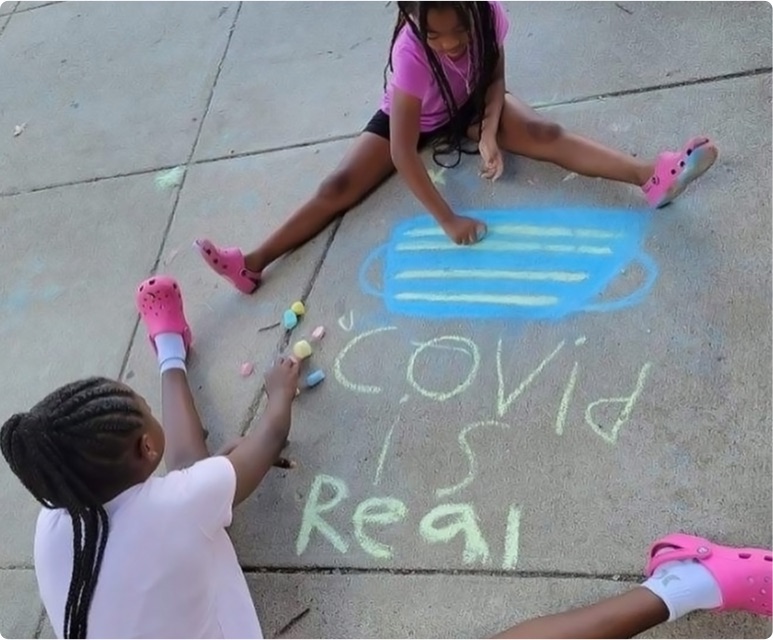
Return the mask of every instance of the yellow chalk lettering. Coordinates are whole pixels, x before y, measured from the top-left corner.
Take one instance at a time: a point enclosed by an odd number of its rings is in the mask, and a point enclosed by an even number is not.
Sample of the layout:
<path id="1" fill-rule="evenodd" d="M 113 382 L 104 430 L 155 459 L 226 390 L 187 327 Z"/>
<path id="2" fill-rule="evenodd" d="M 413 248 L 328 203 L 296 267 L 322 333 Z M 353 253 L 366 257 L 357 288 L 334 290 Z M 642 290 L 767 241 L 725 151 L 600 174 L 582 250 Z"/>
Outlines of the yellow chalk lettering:
<path id="1" fill-rule="evenodd" d="M 374 385 L 367 385 L 355 383 L 347 378 L 342 371 L 342 364 L 351 349 L 363 340 L 371 336 L 388 331 L 393 331 L 397 328 L 392 326 L 380 327 L 360 334 L 351 339 L 341 351 L 336 358 L 334 364 L 334 375 L 340 384 L 351 391 L 366 394 L 378 394 L 382 391 L 381 387 Z"/>
<path id="2" fill-rule="evenodd" d="M 651 367 L 651 363 L 645 363 L 639 372 L 633 392 L 628 396 L 605 399 L 600 399 L 588 405 L 586 409 L 585 416 L 586 423 L 592 428 L 594 432 L 610 445 L 614 445 L 617 441 L 619 432 L 622 427 L 629 419 L 634 406 L 642 391 L 648 374 Z M 600 405 L 606 405 L 608 404 L 622 404 L 623 408 L 619 414 L 617 419 L 609 431 L 605 430 L 594 419 L 593 413 L 595 408 Z"/>
<path id="3" fill-rule="evenodd" d="M 379 484 L 384 465 L 391 441 L 394 430 L 400 419 L 400 416 L 398 412 L 383 442 L 381 452 L 378 461 L 375 477 L 373 482 L 374 486 Z"/>
<path id="4" fill-rule="evenodd" d="M 320 474 L 315 477 L 303 510 L 302 521 L 296 544 L 296 555 L 302 555 L 307 547 L 312 533 L 316 528 L 340 553 L 346 553 L 349 545 L 338 532 L 322 518 L 321 514 L 332 511 L 342 500 L 347 498 L 349 494 L 348 488 L 343 480 L 330 476 Z M 321 503 L 319 500 L 324 486 L 332 487 L 334 493 L 333 497 L 326 502 Z"/>
<path id="5" fill-rule="evenodd" d="M 562 341 L 538 366 L 535 370 L 531 372 L 509 396 L 505 397 L 503 368 L 502 363 L 502 353 L 503 343 L 500 337 L 497 347 L 496 359 L 498 382 L 497 408 L 499 417 L 503 417 L 507 412 L 512 404 L 531 384 L 540 374 L 547 364 L 549 364 L 565 345 L 565 341 Z"/>
<path id="6" fill-rule="evenodd" d="M 578 362 L 575 362 L 571 372 L 569 380 L 560 403 L 555 427 L 556 427 L 556 435 L 562 435 L 572 394 L 574 390 L 576 383 L 578 368 Z"/>
<path id="7" fill-rule="evenodd" d="M 521 510 L 513 506 L 510 506 L 508 516 L 505 538 L 505 546 L 502 569 L 507 570 L 515 569 L 517 565 L 519 553 Z"/>
<path id="8" fill-rule="evenodd" d="M 425 541 L 431 544 L 449 542 L 460 534 L 464 536 L 463 562 L 468 565 L 477 562 L 488 563 L 490 556 L 488 546 L 478 525 L 477 518 L 472 506 L 468 504 L 441 504 L 425 515 L 420 522 L 420 532 Z M 448 517 L 451 521 L 443 526 L 437 526 L 437 521 Z"/>
<path id="9" fill-rule="evenodd" d="M 442 336 L 423 343 L 419 343 L 412 355 L 408 364 L 406 377 L 408 382 L 419 394 L 436 401 L 445 401 L 463 392 L 471 386 L 477 374 L 480 364 L 480 354 L 477 346 L 471 339 L 455 336 Z M 458 385 L 450 391 L 436 391 L 427 389 L 417 382 L 415 375 L 415 369 L 416 361 L 420 354 L 429 348 L 459 351 L 469 356 L 471 361 L 469 370 L 465 379 Z"/>
<path id="10" fill-rule="evenodd" d="M 349 311 L 348 314 L 345 314 L 338 319 L 338 324 L 343 330 L 347 332 L 352 330 L 354 325 L 354 315 L 352 311 Z"/>
<path id="11" fill-rule="evenodd" d="M 460 448 L 467 458 L 468 466 L 468 472 L 465 478 L 455 485 L 448 487 L 436 490 L 436 497 L 443 498 L 450 496 L 466 487 L 473 482 L 476 470 L 476 460 L 475 455 L 467 440 L 467 435 L 477 429 L 484 427 L 497 427 L 501 429 L 509 429 L 509 425 L 496 421 L 483 421 L 467 426 L 459 433 L 458 440 Z"/>
<path id="12" fill-rule="evenodd" d="M 391 546 L 377 541 L 365 534 L 365 524 L 377 524 L 384 525 L 397 523 L 404 519 L 407 513 L 407 506 L 401 501 L 394 498 L 376 498 L 367 499 L 358 505 L 353 517 L 354 532 L 357 540 L 363 549 L 373 557 L 381 559 L 391 559 L 394 553 Z"/>

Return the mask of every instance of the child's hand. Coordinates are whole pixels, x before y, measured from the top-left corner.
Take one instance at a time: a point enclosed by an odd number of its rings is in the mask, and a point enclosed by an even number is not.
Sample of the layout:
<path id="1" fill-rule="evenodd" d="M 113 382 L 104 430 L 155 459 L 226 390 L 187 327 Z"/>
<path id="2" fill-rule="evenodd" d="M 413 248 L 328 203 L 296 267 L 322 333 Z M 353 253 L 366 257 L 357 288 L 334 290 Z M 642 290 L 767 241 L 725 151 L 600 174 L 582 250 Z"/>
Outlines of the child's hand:
<path id="1" fill-rule="evenodd" d="M 468 245 L 475 244 L 485 236 L 487 229 L 484 223 L 475 219 L 463 216 L 455 216 L 449 222 L 442 224 L 442 228 L 450 239 L 457 244 Z"/>
<path id="2" fill-rule="evenodd" d="M 486 179 L 490 179 L 492 182 L 497 180 L 503 173 L 503 157 L 496 141 L 495 137 L 484 136 L 479 143 L 479 150 L 481 157 L 482 165 L 481 176 Z"/>
<path id="3" fill-rule="evenodd" d="M 299 363 L 295 358 L 279 356 L 274 364 L 265 374 L 265 388 L 270 400 L 274 400 L 291 403 L 297 392 L 300 369 Z"/>

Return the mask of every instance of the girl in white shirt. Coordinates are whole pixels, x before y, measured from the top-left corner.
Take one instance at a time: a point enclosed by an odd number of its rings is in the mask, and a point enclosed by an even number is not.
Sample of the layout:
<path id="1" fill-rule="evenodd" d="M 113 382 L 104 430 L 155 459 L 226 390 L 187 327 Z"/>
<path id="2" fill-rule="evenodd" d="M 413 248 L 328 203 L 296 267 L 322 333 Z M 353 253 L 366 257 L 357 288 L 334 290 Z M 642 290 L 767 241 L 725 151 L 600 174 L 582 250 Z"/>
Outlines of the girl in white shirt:
<path id="1" fill-rule="evenodd" d="M 219 455 L 210 457 L 205 444 L 205 437 L 186 376 L 185 361 L 191 339 L 178 284 L 169 277 L 157 276 L 141 284 L 137 292 L 137 305 L 159 359 L 162 383 L 163 429 L 142 397 L 122 383 L 103 378 L 84 379 L 58 388 L 27 412 L 14 415 L 0 429 L 0 448 L 12 471 L 43 507 L 37 522 L 34 549 L 35 566 L 41 597 L 58 638 L 262 638 L 261 630 L 248 588 L 225 528 L 230 524 L 232 508 L 252 493 L 275 462 L 286 442 L 291 422 L 291 406 L 298 384 L 298 362 L 281 357 L 266 376 L 267 408 L 253 432 Z M 163 458 L 168 472 L 164 477 L 154 476 Z"/>

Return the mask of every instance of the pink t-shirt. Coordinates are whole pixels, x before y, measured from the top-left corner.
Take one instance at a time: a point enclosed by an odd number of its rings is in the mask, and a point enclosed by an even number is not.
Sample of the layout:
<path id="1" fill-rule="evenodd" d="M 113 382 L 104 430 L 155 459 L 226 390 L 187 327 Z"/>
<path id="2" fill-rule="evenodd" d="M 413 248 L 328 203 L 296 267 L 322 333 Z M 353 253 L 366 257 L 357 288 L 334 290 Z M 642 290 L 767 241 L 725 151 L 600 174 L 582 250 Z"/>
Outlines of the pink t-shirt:
<path id="1" fill-rule="evenodd" d="M 422 44 L 416 37 L 410 27 L 406 24 L 398 35 L 392 50 L 393 72 L 390 77 L 380 107 L 385 114 L 390 114 L 394 87 L 422 100 L 420 131 L 425 132 L 432 131 L 447 123 L 449 118 L 440 89 L 433 76 L 431 68 Z M 444 55 L 438 55 L 456 103 L 460 107 L 467 101 L 471 93 L 467 86 L 472 84 L 473 71 L 468 48 L 459 59 L 452 59 Z M 501 3 L 493 0 L 491 4 L 494 18 L 497 44 L 502 45 L 507 34 L 509 26 L 508 18 Z"/>

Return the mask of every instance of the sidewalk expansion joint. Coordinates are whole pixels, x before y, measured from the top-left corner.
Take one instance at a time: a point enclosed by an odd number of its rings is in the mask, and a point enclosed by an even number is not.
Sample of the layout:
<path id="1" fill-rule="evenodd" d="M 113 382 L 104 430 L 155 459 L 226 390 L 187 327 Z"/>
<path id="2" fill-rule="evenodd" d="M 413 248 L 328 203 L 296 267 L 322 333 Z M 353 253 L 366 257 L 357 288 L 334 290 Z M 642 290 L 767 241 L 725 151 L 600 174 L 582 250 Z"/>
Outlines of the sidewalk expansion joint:
<path id="1" fill-rule="evenodd" d="M 178 205 L 193 158 L 201 136 L 202 129 L 213 100 L 214 93 L 227 55 L 242 7 L 242 2 L 239 2 L 229 30 L 226 42 L 219 60 L 218 64 L 205 106 L 203 114 L 199 119 L 199 126 L 187 159 L 184 164 L 185 170 L 176 191 L 170 214 L 165 227 L 155 260 L 150 271 L 151 275 L 156 273 L 173 223 L 176 215 Z M 132 344 L 134 343 L 140 322 L 139 316 L 137 316 L 133 329 L 130 333 L 129 340 L 119 372 L 119 379 L 123 378 L 130 356 Z"/>
<path id="2" fill-rule="evenodd" d="M 549 109 L 556 107 L 586 103 L 671 89 L 675 89 L 730 80 L 770 74 L 773 68 L 768 66 L 742 71 L 690 80 L 667 83 L 586 96 L 577 97 L 553 102 L 535 103 L 531 105 L 535 110 Z M 183 163 L 187 171 L 190 167 L 233 159 L 249 158 L 283 151 L 306 148 L 357 138 L 362 131 L 358 130 L 349 133 L 328 137 L 226 155 L 192 160 L 192 153 L 187 162 Z M 106 176 L 100 176 L 35 187 L 29 189 L 0 192 L 0 198 L 31 194 L 64 187 L 95 183 L 108 180 L 151 174 L 172 169 L 180 165 L 179 163 L 123 172 Z M 194 149 L 197 145 L 204 119 L 201 119 Z"/>
<path id="3" fill-rule="evenodd" d="M 573 98 L 545 103 L 536 103 L 532 105 L 534 109 L 544 109 L 621 97 L 637 95 L 665 90 L 695 86 L 735 79 L 758 76 L 771 73 L 773 67 L 768 66 L 749 70 L 674 82 L 654 85 L 632 89 L 628 89 L 587 96 Z"/>
<path id="4" fill-rule="evenodd" d="M 310 295 L 313 288 L 342 222 L 342 216 L 340 216 L 332 223 L 333 227 L 323 249 L 320 257 L 317 261 L 299 299 L 305 303 Z M 264 388 L 262 386 L 256 394 L 253 400 L 247 408 L 246 413 L 239 430 L 240 435 L 244 436 L 257 415 L 265 394 Z M 276 353 L 283 353 L 289 345 L 291 339 L 292 331 L 284 331 L 276 350 Z"/>
<path id="5" fill-rule="evenodd" d="M 475 577 L 542 579 L 577 579 L 600 580 L 619 582 L 640 582 L 644 577 L 637 573 L 601 573 L 558 571 L 489 570 L 485 569 L 437 569 L 403 568 L 352 567 L 313 566 L 285 567 L 261 567 L 242 565 L 242 571 L 247 575 L 256 575 L 267 574 L 280 575 L 369 576 L 414 576 Z"/>

